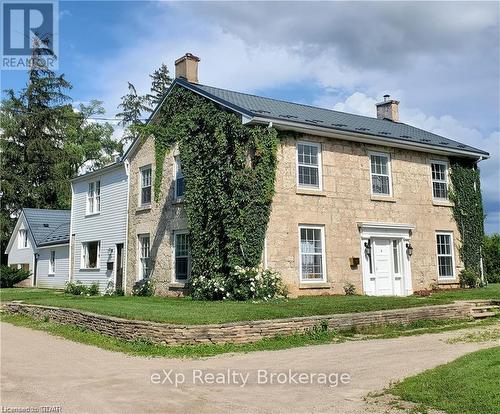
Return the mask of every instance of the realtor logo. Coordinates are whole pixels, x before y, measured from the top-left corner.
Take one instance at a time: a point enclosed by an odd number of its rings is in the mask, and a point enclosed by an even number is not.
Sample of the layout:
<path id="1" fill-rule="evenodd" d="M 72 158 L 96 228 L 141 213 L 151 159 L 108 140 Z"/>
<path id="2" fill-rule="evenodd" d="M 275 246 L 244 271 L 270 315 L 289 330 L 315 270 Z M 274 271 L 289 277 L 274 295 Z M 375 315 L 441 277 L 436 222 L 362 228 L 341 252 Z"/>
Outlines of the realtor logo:
<path id="1" fill-rule="evenodd" d="M 58 2 L 48 0 L 27 2 L 11 0 L 4 0 L 1 7 L 2 37 L 2 69 L 26 70 L 33 66 L 57 69 L 58 43 Z"/>

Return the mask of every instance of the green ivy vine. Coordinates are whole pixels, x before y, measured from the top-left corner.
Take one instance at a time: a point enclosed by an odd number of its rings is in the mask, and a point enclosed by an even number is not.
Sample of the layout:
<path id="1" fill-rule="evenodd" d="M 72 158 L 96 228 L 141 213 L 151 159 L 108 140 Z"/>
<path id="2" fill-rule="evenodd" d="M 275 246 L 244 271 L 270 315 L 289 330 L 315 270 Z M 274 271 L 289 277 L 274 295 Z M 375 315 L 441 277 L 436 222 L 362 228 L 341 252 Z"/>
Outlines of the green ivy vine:
<path id="1" fill-rule="evenodd" d="M 453 212 L 461 237 L 461 241 L 460 256 L 465 268 L 479 274 L 481 265 L 481 248 L 484 238 L 484 216 L 480 185 L 480 173 L 473 163 L 458 159 L 451 159 L 451 176 L 452 190 L 450 194 L 450 198 L 454 203 Z"/>
<path id="2" fill-rule="evenodd" d="M 177 143 L 185 181 L 184 206 L 187 215 L 190 233 L 191 263 L 191 279 L 215 280 L 230 277 L 232 270 L 237 267 L 255 267 L 260 263 L 274 194 L 279 138 L 276 129 L 259 126 L 245 126 L 238 115 L 218 106 L 214 103 L 185 89 L 177 88 L 171 92 L 161 110 L 157 123 L 143 127 L 142 133 L 154 136 L 156 167 L 154 183 L 155 200 L 160 200 L 164 158 Z M 193 296 L 200 297 L 194 288 Z"/>

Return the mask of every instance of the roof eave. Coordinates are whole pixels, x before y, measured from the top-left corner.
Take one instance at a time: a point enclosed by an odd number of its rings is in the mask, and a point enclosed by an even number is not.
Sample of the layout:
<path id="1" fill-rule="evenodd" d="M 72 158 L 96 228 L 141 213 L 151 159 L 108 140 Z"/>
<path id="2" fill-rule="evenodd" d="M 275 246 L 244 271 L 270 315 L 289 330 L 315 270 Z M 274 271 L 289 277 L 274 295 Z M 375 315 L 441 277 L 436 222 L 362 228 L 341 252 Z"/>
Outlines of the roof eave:
<path id="1" fill-rule="evenodd" d="M 385 143 L 391 146 L 400 148 L 417 150 L 436 154 L 461 156 L 480 160 L 489 158 L 489 153 L 475 152 L 464 150 L 442 148 L 422 143 L 406 142 L 387 137 L 381 137 L 368 134 L 355 133 L 350 131 L 345 131 L 337 129 L 325 128 L 320 126 L 308 125 L 291 121 L 285 121 L 278 119 L 266 117 L 261 117 L 256 116 L 252 117 L 243 117 L 243 123 L 248 124 L 267 124 L 271 123 L 278 129 L 285 129 L 329 137 L 339 137 L 347 140 L 379 145 Z"/>

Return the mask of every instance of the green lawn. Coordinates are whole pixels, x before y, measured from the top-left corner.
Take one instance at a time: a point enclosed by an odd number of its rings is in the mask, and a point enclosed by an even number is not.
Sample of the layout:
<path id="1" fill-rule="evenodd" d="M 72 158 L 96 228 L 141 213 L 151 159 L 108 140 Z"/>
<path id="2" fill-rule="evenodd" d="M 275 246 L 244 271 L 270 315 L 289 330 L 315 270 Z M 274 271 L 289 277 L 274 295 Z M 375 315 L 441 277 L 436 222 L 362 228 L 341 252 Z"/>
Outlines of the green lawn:
<path id="1" fill-rule="evenodd" d="M 408 378 L 395 385 L 389 392 L 406 400 L 442 410 L 450 414 L 495 414 L 500 413 L 500 347 L 470 353 L 452 362 L 424 372 L 416 376 Z"/>
<path id="2" fill-rule="evenodd" d="M 500 284 L 493 284 L 483 289 L 448 291 L 436 293 L 430 297 L 423 298 L 414 296 L 406 297 L 331 296 L 316 296 L 260 303 L 244 302 L 220 302 L 196 301 L 186 298 L 144 297 L 83 297 L 68 295 L 58 291 L 43 289 L 24 288 L 0 289 L 0 298 L 2 302 L 13 300 L 23 300 L 27 303 L 72 308 L 129 319 L 137 319 L 179 324 L 205 324 L 292 317 L 394 309 L 436 304 L 445 304 L 461 299 L 500 299 Z"/>

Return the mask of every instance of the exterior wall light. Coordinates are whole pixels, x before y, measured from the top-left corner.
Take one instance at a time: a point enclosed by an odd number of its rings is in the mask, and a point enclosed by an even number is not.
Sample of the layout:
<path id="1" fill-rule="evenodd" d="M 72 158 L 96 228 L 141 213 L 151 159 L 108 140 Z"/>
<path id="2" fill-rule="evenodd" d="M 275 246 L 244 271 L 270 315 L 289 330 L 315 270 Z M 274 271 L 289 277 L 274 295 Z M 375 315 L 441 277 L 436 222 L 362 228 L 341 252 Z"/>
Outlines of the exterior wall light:
<path id="1" fill-rule="evenodd" d="M 412 243 L 406 243 L 406 247 L 408 256 L 411 257 L 413 253 L 413 248 L 411 244 Z"/>
<path id="2" fill-rule="evenodd" d="M 365 253 L 367 256 L 371 256 L 371 240 L 369 240 L 364 243 L 365 251 Z"/>

